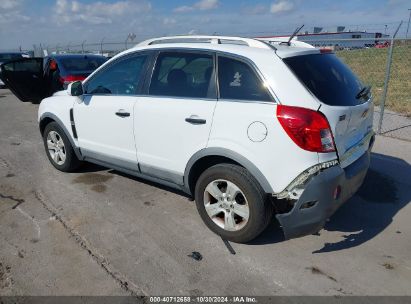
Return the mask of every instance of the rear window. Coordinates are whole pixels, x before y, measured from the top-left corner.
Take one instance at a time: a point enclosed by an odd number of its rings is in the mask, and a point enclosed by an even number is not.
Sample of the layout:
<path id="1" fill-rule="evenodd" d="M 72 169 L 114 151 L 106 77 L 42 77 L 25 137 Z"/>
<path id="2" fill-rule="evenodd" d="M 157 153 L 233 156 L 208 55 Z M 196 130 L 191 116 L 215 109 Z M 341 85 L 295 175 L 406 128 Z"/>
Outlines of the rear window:
<path id="1" fill-rule="evenodd" d="M 337 106 L 350 106 L 357 105 L 365 101 L 363 98 L 357 99 L 356 97 L 363 86 L 360 81 L 347 65 L 346 65 L 334 54 L 312 54 L 308 55 L 285 58 L 284 61 L 306 87 L 322 102 L 328 105 Z"/>
<path id="2" fill-rule="evenodd" d="M 83 57 L 75 57 L 59 58 L 58 60 L 65 70 L 69 72 L 91 72 L 98 68 L 101 65 L 106 61 L 106 58 L 102 57 L 91 57 L 85 56 Z"/>

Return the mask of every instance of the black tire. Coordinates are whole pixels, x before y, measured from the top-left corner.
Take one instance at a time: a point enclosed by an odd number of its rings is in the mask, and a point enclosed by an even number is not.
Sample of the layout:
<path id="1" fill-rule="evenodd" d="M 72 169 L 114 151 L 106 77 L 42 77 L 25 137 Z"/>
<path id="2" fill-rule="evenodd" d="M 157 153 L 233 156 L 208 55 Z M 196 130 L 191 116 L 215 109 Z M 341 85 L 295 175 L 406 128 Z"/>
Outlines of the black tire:
<path id="1" fill-rule="evenodd" d="M 268 200 L 264 192 L 259 184 L 251 174 L 244 168 L 240 166 L 231 164 L 218 164 L 209 168 L 203 172 L 197 181 L 195 189 L 195 200 L 198 211 L 205 224 L 216 234 L 227 240 L 239 243 L 245 243 L 251 241 L 263 232 L 272 219 L 273 213 L 273 206 Z M 248 202 L 249 214 L 248 220 L 244 227 L 236 231 L 229 231 L 217 225 L 210 217 L 207 213 L 204 202 L 204 193 L 207 186 L 212 182 L 220 179 L 229 181 L 235 184 L 243 193 Z"/>
<path id="2" fill-rule="evenodd" d="M 50 122 L 45 128 L 43 134 L 43 140 L 47 156 L 52 165 L 57 169 L 64 172 L 73 172 L 78 169 L 82 162 L 78 159 L 74 151 L 69 139 L 64 131 L 59 125 L 59 124 L 55 122 Z M 62 140 L 64 144 L 64 151 L 66 157 L 64 163 L 60 164 L 56 163 L 53 159 L 47 145 L 47 138 L 50 132 L 55 131 Z"/>

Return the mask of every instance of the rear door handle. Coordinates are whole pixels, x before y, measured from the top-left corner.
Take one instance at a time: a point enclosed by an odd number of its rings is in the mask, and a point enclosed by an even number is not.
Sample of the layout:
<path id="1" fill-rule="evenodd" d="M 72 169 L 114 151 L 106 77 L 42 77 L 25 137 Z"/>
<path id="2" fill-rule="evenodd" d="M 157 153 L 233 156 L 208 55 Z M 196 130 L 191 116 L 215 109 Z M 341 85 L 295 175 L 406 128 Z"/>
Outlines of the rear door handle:
<path id="1" fill-rule="evenodd" d="M 119 109 L 115 114 L 120 117 L 129 117 L 130 115 L 130 113 L 125 111 L 124 109 Z"/>
<path id="2" fill-rule="evenodd" d="M 185 121 L 192 124 L 206 124 L 206 120 L 198 117 L 197 115 L 193 115 L 187 118 L 185 118 Z"/>

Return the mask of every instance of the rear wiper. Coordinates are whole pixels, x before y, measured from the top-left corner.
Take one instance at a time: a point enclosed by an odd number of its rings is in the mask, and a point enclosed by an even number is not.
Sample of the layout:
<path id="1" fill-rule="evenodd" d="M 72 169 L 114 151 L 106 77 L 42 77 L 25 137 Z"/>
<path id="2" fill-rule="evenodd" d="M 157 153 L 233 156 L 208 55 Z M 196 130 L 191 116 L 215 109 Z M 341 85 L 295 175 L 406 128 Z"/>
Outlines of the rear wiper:
<path id="1" fill-rule="evenodd" d="M 365 86 L 357 93 L 356 98 L 357 99 L 363 98 L 368 96 L 370 92 L 371 88 L 371 86 Z"/>
<path id="2" fill-rule="evenodd" d="M 292 40 L 304 26 L 304 23 L 303 25 L 297 28 L 292 34 L 289 38 L 287 42 L 282 42 L 279 44 L 285 44 L 289 46 L 291 46 L 291 42 Z"/>

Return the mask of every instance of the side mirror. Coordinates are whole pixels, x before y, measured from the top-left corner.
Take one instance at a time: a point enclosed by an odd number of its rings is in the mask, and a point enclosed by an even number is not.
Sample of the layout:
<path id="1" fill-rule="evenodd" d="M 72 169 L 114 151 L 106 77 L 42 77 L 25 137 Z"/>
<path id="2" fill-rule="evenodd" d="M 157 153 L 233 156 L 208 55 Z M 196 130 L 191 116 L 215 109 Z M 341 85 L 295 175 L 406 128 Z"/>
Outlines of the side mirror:
<path id="1" fill-rule="evenodd" d="M 80 81 L 76 81 L 69 84 L 67 90 L 71 96 L 80 96 L 84 94 L 83 89 L 82 82 Z"/>

